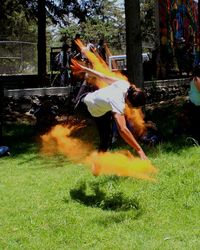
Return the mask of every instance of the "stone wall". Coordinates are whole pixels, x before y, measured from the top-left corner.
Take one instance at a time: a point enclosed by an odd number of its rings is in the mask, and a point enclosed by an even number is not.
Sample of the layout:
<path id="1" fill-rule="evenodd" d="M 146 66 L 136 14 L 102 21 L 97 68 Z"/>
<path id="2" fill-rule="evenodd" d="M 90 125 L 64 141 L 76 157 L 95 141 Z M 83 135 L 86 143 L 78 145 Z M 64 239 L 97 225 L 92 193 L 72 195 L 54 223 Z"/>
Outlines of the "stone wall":
<path id="1" fill-rule="evenodd" d="M 26 88 L 37 88 L 39 86 L 38 82 L 39 84 L 38 76 L 36 75 L 10 75 L 2 76 L 1 74 L 0 79 L 0 86 L 7 89 L 14 89 L 21 88 L 19 89 Z"/>
<path id="2" fill-rule="evenodd" d="M 43 105 L 47 103 L 51 106 L 56 106 L 58 114 L 66 113 L 71 112 L 72 107 L 71 103 L 72 95 L 73 90 L 69 87 L 57 87 L 52 88 L 32 88 L 26 89 L 4 89 L 4 102 L 3 100 L 4 107 L 4 112 L 11 112 L 13 111 L 25 113 L 30 111 L 34 107 Z M 145 82 L 145 91 L 147 94 L 147 104 L 158 103 L 164 101 L 169 101 L 176 97 L 185 97 L 188 95 L 189 85 L 189 79 L 171 79 L 169 80 L 158 81 L 152 82 Z"/>
<path id="3" fill-rule="evenodd" d="M 170 100 L 176 97 L 187 96 L 188 94 L 189 89 L 189 85 L 190 79 L 188 78 L 186 79 L 177 79 L 163 80 L 152 82 L 154 81 L 145 82 L 145 90 L 147 94 L 147 103 L 152 103 Z"/>

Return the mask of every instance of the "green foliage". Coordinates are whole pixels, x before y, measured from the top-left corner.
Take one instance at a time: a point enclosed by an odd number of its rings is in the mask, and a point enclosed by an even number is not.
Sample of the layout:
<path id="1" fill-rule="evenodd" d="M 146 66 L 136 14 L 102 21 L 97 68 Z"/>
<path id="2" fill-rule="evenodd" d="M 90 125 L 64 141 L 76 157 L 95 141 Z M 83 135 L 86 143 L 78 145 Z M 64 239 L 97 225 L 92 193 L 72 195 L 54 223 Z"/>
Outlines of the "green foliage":
<path id="1" fill-rule="evenodd" d="M 0 33 L 0 39 L 3 40 L 7 40 L 12 39 L 10 40 L 30 41 L 35 41 L 36 31 L 34 24 L 35 24 L 34 20 L 30 19 L 27 15 L 27 10 L 26 10 L 21 2 L 15 1 L 5 0 L 7 1 L 1 1 L 0 6 L 0 28 L 1 32 Z"/>
<path id="2" fill-rule="evenodd" d="M 94 1 L 59 1 L 56 3 L 50 0 L 46 0 L 46 12 L 48 25 L 55 24 L 61 24 L 61 37 L 63 33 L 72 39 L 78 32 L 84 35 L 86 42 L 89 38 L 94 37 L 98 41 L 101 37 L 105 37 L 112 46 L 114 43 L 117 50 L 122 49 L 125 35 L 124 20 L 124 12 L 118 8 L 114 0 Z M 0 18 L 1 40 L 14 40 L 29 41 L 33 42 L 37 41 L 37 9 L 38 5 L 36 0 L 32 1 L 7 0 L 0 3 Z M 48 36 L 50 38 L 50 32 Z M 62 27 L 67 25 L 67 27 Z"/>
<path id="3" fill-rule="evenodd" d="M 60 29 L 61 37 L 64 32 L 68 37 L 73 38 L 77 32 L 84 34 L 83 38 L 87 41 L 92 37 L 98 42 L 101 37 L 104 37 L 108 41 L 113 52 L 119 53 L 121 52 L 125 53 L 125 26 L 124 9 L 120 9 L 115 1 L 111 0 L 91 1 L 92 0 L 82 1 L 78 1 L 62 0 L 57 2 L 50 0 L 46 0 L 46 10 L 48 25 L 55 24 L 60 24 L 62 28 Z M 12 1 L 10 0 L 0 1 L 0 19 L 1 39 L 5 39 L 28 41 L 37 41 L 37 0 L 32 1 L 18 0 Z M 150 0 L 145 2 L 141 1 L 141 16 L 142 24 L 143 40 L 151 43 L 154 39 L 155 35 L 154 12 L 154 1 Z"/>
<path id="4" fill-rule="evenodd" d="M 155 20 L 155 1 L 153 0 L 148 0 L 146 1 L 141 1 L 140 9 L 141 17 L 141 21 L 142 39 L 143 41 L 148 43 L 152 45 L 157 41 L 155 41 L 156 37 Z"/>
<path id="5" fill-rule="evenodd" d="M 61 28 L 60 31 L 61 36 L 65 35 L 71 38 L 75 37 L 76 32 L 82 34 L 82 40 L 86 42 L 86 43 L 92 38 L 98 43 L 101 38 L 104 38 L 112 49 L 112 52 L 119 53 L 124 53 L 125 33 L 125 26 L 124 11 L 120 9 L 117 5 L 115 1 L 104 0 L 99 2 L 99 6 L 101 6 L 101 11 L 98 11 L 98 7 L 95 12 L 97 13 L 91 12 L 89 16 L 88 14 L 83 22 L 80 18 L 77 25 L 77 20 L 73 19 L 70 20 L 69 25 L 65 28 Z"/>

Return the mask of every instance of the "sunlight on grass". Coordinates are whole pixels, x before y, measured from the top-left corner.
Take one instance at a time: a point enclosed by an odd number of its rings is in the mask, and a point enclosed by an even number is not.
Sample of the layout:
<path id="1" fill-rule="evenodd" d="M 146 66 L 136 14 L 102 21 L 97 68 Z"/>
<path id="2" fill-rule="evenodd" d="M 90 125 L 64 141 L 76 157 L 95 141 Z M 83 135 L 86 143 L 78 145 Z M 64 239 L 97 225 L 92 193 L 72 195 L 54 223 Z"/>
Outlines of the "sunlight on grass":
<path id="1" fill-rule="evenodd" d="M 20 129 L 17 137 L 15 133 L 9 133 L 7 138 L 11 149 L 11 157 L 0 158 L 0 197 L 1 202 L 0 211 L 0 249 L 153 249 L 198 249 L 200 244 L 199 223 L 200 191 L 200 147 L 185 139 L 177 143 L 167 142 L 161 144 L 154 148 L 146 148 L 147 153 L 154 166 L 159 169 L 155 183 L 128 177 L 106 176 L 94 177 L 84 164 L 74 164 L 65 157 L 61 155 L 46 157 L 39 155 L 39 144 L 37 138 L 33 136 L 31 130 L 22 129 L 30 138 L 20 137 Z M 17 142 L 16 138 L 20 138 Z"/>

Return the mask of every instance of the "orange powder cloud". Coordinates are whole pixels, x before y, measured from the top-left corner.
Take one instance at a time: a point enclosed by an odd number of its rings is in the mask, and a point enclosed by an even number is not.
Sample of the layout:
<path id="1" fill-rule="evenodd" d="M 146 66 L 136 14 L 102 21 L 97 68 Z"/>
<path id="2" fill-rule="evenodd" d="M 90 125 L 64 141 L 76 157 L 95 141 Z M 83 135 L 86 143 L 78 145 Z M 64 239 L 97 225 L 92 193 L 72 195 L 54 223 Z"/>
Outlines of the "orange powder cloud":
<path id="1" fill-rule="evenodd" d="M 88 144 L 84 142 L 77 138 L 73 138 L 72 136 L 72 132 L 77 130 L 81 127 L 78 126 L 62 125 L 56 125 L 56 126 L 52 128 L 52 130 L 45 134 L 41 136 L 42 142 L 41 154 L 53 155 L 56 154 L 61 153 L 66 156 L 71 160 L 76 161 L 80 161 L 86 157 L 93 149 L 92 145 L 88 143 Z"/>
<path id="2" fill-rule="evenodd" d="M 131 108 L 127 105 L 126 104 L 125 111 L 125 115 L 127 120 L 131 126 L 135 130 L 132 132 L 138 136 L 142 136 L 146 130 L 146 125 L 144 119 L 144 115 L 141 109 L 139 108 L 137 109 Z"/>
<path id="3" fill-rule="evenodd" d="M 109 175 L 126 176 L 133 177 L 141 179 L 154 180 L 153 175 L 158 172 L 157 171 L 155 167 L 153 166 L 149 160 L 141 160 L 140 158 L 131 156 L 126 154 L 123 153 L 125 152 L 112 152 L 98 153 L 94 152 L 86 159 L 86 163 L 90 163 L 92 166 L 92 171 L 94 175 Z"/>
<path id="4" fill-rule="evenodd" d="M 153 180 L 153 175 L 157 172 L 155 168 L 149 160 L 143 160 L 134 157 L 129 151 L 119 152 L 111 152 L 99 153 L 95 151 L 93 146 L 90 141 L 90 143 L 86 143 L 79 139 L 71 137 L 73 132 L 81 127 L 76 126 L 64 125 L 56 125 L 51 131 L 41 137 L 42 143 L 41 153 L 44 154 L 52 155 L 60 153 L 64 155 L 72 161 L 82 163 L 89 167 L 94 175 L 107 175 L 128 176 L 138 178 L 140 179 Z"/>
<path id="5" fill-rule="evenodd" d="M 99 53 L 94 53 L 88 50 L 85 46 L 80 40 L 75 41 L 81 50 L 91 63 L 93 68 L 94 69 L 108 76 L 116 77 L 120 79 L 128 80 L 126 76 L 119 72 L 112 72 L 107 65 L 98 54 Z M 126 105 L 125 112 L 126 117 L 129 123 L 133 128 L 134 126 L 134 134 L 138 136 L 141 136 L 146 130 L 146 128 L 144 120 L 144 115 L 141 109 L 137 109 L 131 108 Z M 107 86 L 106 83 L 103 82 L 99 80 L 95 81 L 94 78 L 88 81 L 92 83 L 99 88 L 101 88 Z M 111 53 L 108 47 L 106 45 L 106 50 L 109 55 L 111 55 Z"/>
<path id="6" fill-rule="evenodd" d="M 101 58 L 97 52 L 94 52 L 94 53 L 87 49 L 83 43 L 82 44 L 81 40 L 76 40 L 76 42 L 79 47 L 84 55 L 85 55 L 92 65 L 93 69 L 98 71 L 108 76 L 115 77 L 119 77 L 117 78 L 127 80 L 127 77 L 119 72 L 112 72 L 109 68 L 105 61 Z M 98 79 L 98 88 L 105 87 L 107 84 L 102 81 L 99 81 Z"/>

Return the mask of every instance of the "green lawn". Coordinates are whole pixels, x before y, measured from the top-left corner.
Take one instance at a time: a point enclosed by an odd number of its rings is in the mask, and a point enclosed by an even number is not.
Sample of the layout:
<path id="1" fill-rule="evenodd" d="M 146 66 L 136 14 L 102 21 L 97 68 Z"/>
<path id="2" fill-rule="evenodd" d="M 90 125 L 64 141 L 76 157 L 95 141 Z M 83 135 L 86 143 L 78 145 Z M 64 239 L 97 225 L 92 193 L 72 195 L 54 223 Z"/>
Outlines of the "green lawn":
<path id="1" fill-rule="evenodd" d="M 179 141 L 162 143 L 153 149 L 146 148 L 147 154 L 155 167 L 159 170 L 155 182 L 148 181 L 125 177 L 105 176 L 94 177 L 85 165 L 72 163 L 64 156 L 45 157 L 39 154 L 39 142 L 34 135 L 31 126 L 20 125 L 8 127 L 5 132 L 7 144 L 11 149 L 12 156 L 0 158 L 0 249 L 80 249 L 119 250 L 140 249 L 149 250 L 162 249 L 200 249 L 200 147 L 191 140 L 183 138 Z"/>

